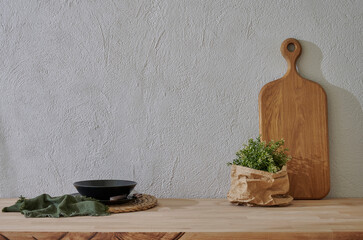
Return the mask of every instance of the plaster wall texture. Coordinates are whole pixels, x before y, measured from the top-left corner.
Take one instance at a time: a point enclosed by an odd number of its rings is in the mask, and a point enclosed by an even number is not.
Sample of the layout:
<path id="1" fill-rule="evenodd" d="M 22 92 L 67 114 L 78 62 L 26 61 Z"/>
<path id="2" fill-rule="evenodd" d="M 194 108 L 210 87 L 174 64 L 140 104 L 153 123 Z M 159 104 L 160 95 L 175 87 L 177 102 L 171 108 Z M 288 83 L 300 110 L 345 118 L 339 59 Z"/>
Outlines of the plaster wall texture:
<path id="1" fill-rule="evenodd" d="M 236 151 L 250 138 L 258 136 L 258 94 L 263 85 L 282 76 L 286 70 L 286 63 L 280 53 L 280 45 L 285 38 L 294 37 L 301 41 L 303 52 L 297 64 L 301 75 L 322 85 L 327 93 L 328 99 L 331 175 L 331 191 L 328 197 L 363 197 L 363 111 L 363 1 L 275 1 L 151 1 L 147 0 L 113 1 L 19 1 L 7 0 L 0 3 L 0 197 L 35 196 L 44 192 L 54 195 L 76 192 L 71 183 L 86 179 L 129 179 L 139 182 L 135 190 L 163 197 L 188 198 L 224 198 L 228 192 L 230 180 L 230 168 L 225 164 L 233 159 Z"/>

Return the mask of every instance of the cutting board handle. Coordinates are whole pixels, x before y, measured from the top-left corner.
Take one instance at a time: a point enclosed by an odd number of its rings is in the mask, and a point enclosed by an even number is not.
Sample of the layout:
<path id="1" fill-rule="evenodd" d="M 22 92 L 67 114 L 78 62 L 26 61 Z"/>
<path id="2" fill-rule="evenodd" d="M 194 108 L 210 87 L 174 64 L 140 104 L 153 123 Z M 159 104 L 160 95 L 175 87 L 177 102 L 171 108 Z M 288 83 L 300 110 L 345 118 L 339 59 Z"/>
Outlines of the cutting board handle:
<path id="1" fill-rule="evenodd" d="M 283 57 L 285 58 L 288 64 L 288 67 L 286 75 L 293 74 L 297 74 L 296 66 L 296 62 L 301 53 L 301 51 L 302 49 L 300 44 L 299 41 L 293 38 L 287 38 L 282 44 L 280 49 Z"/>

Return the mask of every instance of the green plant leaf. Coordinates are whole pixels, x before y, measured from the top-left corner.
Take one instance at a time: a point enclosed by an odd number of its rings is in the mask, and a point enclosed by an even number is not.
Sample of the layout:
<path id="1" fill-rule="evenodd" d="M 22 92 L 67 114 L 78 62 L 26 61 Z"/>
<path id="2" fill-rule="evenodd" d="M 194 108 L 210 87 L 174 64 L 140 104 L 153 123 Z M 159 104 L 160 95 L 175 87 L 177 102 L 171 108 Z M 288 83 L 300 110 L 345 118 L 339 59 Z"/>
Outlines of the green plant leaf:
<path id="1" fill-rule="evenodd" d="M 243 148 L 236 153 L 237 158 L 227 164 L 230 165 L 238 165 L 251 168 L 258 170 L 266 171 L 274 173 L 280 171 L 283 166 L 292 158 L 285 153 L 289 150 L 287 148 L 283 148 L 285 141 L 282 139 L 278 141 L 273 141 L 273 140 L 268 143 L 261 141 L 261 135 L 254 140 L 252 138 L 248 140 L 248 144 L 243 144 Z"/>

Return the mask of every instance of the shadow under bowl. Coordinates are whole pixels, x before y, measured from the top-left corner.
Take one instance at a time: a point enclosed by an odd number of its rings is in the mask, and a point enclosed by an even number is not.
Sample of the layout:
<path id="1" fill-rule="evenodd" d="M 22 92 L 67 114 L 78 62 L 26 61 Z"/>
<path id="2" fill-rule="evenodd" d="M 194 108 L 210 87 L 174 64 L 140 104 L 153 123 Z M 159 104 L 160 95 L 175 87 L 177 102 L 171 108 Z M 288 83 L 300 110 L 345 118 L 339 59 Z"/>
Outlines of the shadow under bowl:
<path id="1" fill-rule="evenodd" d="M 126 198 L 135 187 L 137 183 L 133 181 L 123 180 L 87 180 L 83 181 L 79 181 L 74 183 L 73 184 L 77 190 L 81 195 L 94 198 L 100 200 L 109 200 L 113 198 L 122 199 Z"/>

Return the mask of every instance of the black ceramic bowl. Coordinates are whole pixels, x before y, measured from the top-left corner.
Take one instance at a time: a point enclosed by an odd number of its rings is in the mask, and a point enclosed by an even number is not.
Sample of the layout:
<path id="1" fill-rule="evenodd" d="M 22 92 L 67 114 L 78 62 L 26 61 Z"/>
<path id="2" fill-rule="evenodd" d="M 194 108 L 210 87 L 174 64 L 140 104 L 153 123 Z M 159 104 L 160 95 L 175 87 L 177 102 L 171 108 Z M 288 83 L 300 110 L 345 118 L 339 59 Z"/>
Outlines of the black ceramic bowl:
<path id="1" fill-rule="evenodd" d="M 73 184 L 79 193 L 84 196 L 91 197 L 101 200 L 109 200 L 112 198 L 121 199 L 126 198 L 135 187 L 137 183 L 133 181 L 121 180 L 87 180 L 85 181 L 78 181 Z"/>

